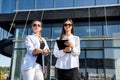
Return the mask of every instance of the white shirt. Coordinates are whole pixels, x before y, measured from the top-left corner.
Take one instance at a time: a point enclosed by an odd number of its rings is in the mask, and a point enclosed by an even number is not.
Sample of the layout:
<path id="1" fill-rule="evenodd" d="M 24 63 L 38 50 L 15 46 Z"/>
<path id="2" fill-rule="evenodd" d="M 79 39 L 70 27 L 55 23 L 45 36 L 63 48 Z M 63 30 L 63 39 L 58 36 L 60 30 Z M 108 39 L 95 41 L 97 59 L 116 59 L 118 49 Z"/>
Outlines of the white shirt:
<path id="1" fill-rule="evenodd" d="M 56 61 L 55 67 L 61 69 L 69 69 L 78 67 L 79 69 L 79 62 L 80 48 L 80 38 L 77 36 L 71 35 L 68 37 L 64 37 L 63 40 L 67 39 L 66 38 L 73 43 L 73 47 L 74 45 L 72 52 L 70 53 L 64 53 L 63 50 L 59 50 L 56 41 L 55 44 L 53 53 L 56 58 L 57 58 L 57 63 Z"/>
<path id="2" fill-rule="evenodd" d="M 22 70 L 25 70 L 33 68 L 36 64 L 36 60 L 37 56 L 34 56 L 32 53 L 35 48 L 40 48 L 40 42 L 35 34 L 31 34 L 33 35 L 28 35 L 25 39 L 25 44 L 27 51 L 26 49 L 26 53 L 23 61 L 22 68 Z M 48 48 L 48 46 L 46 40 L 42 37 L 43 42 L 44 40 L 45 45 L 44 49 L 47 48 Z"/>

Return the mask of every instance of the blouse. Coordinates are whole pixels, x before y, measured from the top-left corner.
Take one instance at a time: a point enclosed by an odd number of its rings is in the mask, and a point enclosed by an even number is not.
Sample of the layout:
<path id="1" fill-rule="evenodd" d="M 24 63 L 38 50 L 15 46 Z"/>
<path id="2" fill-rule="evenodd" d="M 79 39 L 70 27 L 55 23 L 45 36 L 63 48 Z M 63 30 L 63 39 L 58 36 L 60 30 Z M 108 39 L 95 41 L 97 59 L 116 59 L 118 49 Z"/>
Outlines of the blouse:
<path id="1" fill-rule="evenodd" d="M 71 35 L 68 37 L 65 36 L 63 39 L 64 40 L 68 39 L 69 41 L 73 43 L 73 51 L 72 49 L 71 53 L 66 53 L 62 51 L 64 50 L 59 50 L 56 41 L 55 44 L 53 53 L 54 55 L 57 59 L 55 66 L 56 68 L 63 69 L 68 69 L 77 68 L 75 67 L 79 68 L 79 62 L 80 48 L 80 38 L 77 36 Z"/>
<path id="2" fill-rule="evenodd" d="M 35 34 L 30 35 L 26 36 L 25 40 L 26 52 L 25 56 L 23 60 L 23 64 L 22 65 L 21 70 L 25 70 L 33 68 L 37 63 L 36 62 L 37 56 L 34 56 L 32 53 L 35 48 L 40 48 L 40 42 Z M 45 45 L 44 49 L 49 48 L 45 39 L 42 37 L 43 42 L 44 40 Z M 44 54 L 43 57 L 44 59 Z M 44 61 L 44 60 L 43 59 L 43 61 Z"/>

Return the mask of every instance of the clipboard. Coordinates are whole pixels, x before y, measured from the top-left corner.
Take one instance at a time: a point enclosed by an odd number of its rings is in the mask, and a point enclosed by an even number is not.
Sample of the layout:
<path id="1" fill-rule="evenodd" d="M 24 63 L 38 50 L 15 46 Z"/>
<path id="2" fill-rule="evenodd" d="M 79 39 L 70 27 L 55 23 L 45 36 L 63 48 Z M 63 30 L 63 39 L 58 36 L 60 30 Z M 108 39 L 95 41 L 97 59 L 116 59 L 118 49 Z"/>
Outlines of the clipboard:
<path id="1" fill-rule="evenodd" d="M 66 47 L 67 47 L 64 43 L 69 40 L 56 40 L 59 50 L 61 50 L 65 48 Z"/>

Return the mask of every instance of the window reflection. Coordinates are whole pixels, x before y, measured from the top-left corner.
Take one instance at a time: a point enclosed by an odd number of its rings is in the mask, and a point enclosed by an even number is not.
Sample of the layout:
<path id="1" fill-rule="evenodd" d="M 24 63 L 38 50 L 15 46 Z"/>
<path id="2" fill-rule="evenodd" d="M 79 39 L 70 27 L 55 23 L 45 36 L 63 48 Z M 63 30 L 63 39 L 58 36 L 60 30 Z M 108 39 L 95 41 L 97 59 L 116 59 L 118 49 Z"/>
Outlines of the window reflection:
<path id="1" fill-rule="evenodd" d="M 36 0 L 36 4 L 37 8 L 38 9 L 51 8 L 53 8 L 53 1 L 55 0 Z"/>
<path id="2" fill-rule="evenodd" d="M 75 0 L 75 6 L 94 6 L 95 4 L 95 0 Z"/>
<path id="3" fill-rule="evenodd" d="M 55 39 L 59 37 L 61 33 L 62 27 L 53 27 L 52 30 L 52 38 Z"/>
<path id="4" fill-rule="evenodd" d="M 96 5 L 104 5 L 113 4 L 117 4 L 117 0 L 96 0 Z"/>
<path id="5" fill-rule="evenodd" d="M 55 2 L 54 6 L 55 4 L 55 8 L 59 8 L 63 7 L 61 8 L 68 7 L 73 7 L 73 0 L 55 0 L 54 4 Z"/>
<path id="6" fill-rule="evenodd" d="M 19 2 L 18 7 L 19 10 L 28 9 L 34 9 L 35 3 L 34 5 L 34 0 L 28 0 L 30 1 L 26 0 L 19 0 L 18 4 Z M 17 3 L 16 2 L 16 4 L 17 4 Z M 28 3 L 29 3 L 29 4 L 28 5 Z M 21 7 L 21 5 L 22 5 L 22 6 Z"/>
<path id="7" fill-rule="evenodd" d="M 42 36 L 46 39 L 50 39 L 51 35 L 51 27 L 49 26 L 44 26 L 41 32 L 42 32 Z"/>
<path id="8" fill-rule="evenodd" d="M 0 5 L 1 3 L 0 8 L 1 6 L 0 11 L 0 12 L 5 13 L 12 13 L 13 11 L 14 9 L 15 11 L 16 0 L 0 0 Z M 7 4 L 7 8 L 6 6 Z"/>
<path id="9" fill-rule="evenodd" d="M 81 37 L 86 37 L 93 36 L 97 37 L 95 36 L 102 36 L 102 26 L 89 26 L 91 27 L 87 26 L 76 26 L 75 29 L 75 34 Z"/>
<path id="10" fill-rule="evenodd" d="M 107 36 L 120 36 L 120 25 L 116 24 L 118 25 L 109 25 L 106 27 L 105 25 L 104 28 L 104 35 Z"/>

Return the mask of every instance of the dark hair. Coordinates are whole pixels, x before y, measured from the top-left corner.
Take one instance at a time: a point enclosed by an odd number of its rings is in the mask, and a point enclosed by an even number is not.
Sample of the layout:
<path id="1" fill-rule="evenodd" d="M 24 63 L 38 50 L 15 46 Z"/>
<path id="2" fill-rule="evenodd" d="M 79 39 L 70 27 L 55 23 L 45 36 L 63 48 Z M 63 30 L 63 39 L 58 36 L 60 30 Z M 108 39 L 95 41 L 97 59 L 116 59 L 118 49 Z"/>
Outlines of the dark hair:
<path id="1" fill-rule="evenodd" d="M 66 19 L 64 22 L 64 23 L 68 21 L 70 21 L 72 23 L 72 27 L 71 32 L 74 36 L 74 24 L 72 20 L 73 19 Z M 65 34 L 64 24 L 63 23 L 62 30 L 60 37 L 60 41 L 62 39 L 64 34 Z"/>

